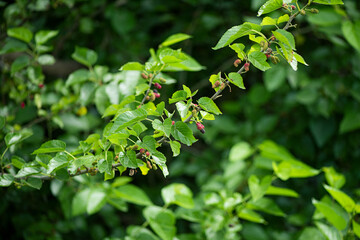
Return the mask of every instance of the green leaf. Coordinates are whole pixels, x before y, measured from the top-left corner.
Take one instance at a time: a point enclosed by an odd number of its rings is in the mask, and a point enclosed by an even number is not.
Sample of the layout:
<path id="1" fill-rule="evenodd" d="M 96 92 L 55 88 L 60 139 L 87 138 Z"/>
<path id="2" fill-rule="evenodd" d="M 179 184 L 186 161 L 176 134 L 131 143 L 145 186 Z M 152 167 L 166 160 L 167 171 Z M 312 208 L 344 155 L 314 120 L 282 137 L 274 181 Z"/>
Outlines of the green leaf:
<path id="1" fill-rule="evenodd" d="M 246 53 L 244 52 L 245 46 L 244 44 L 234 43 L 236 44 L 229 45 L 230 48 L 234 50 L 237 54 L 237 56 L 240 58 L 238 59 L 244 60 L 245 56 L 246 58 Z"/>
<path id="2" fill-rule="evenodd" d="M 247 220 L 252 222 L 259 223 L 266 223 L 262 216 L 255 212 L 250 209 L 241 207 L 240 206 L 237 210 L 237 214 L 239 218 Z"/>
<path id="3" fill-rule="evenodd" d="M 282 7 L 283 1 L 284 0 L 268 0 L 261 6 L 258 12 L 258 17 L 262 15 L 276 10 Z"/>
<path id="4" fill-rule="evenodd" d="M 27 50 L 28 48 L 26 44 L 22 42 L 15 39 L 10 39 L 6 41 L 5 45 L 1 48 L 0 53 L 1 54 L 3 54 L 15 52 L 22 52 Z"/>
<path id="5" fill-rule="evenodd" d="M 36 189 L 40 190 L 42 186 L 42 180 L 37 178 L 30 178 L 25 181 L 25 183 L 29 186 Z"/>
<path id="6" fill-rule="evenodd" d="M 200 113 L 203 119 L 208 120 L 215 120 L 215 116 L 212 114 L 205 111 L 202 111 L 201 109 Z"/>
<path id="7" fill-rule="evenodd" d="M 265 194 L 268 195 L 275 195 L 291 197 L 295 197 L 295 198 L 299 197 L 299 194 L 293 190 L 291 189 L 277 187 L 273 186 L 269 186 Z"/>
<path id="8" fill-rule="evenodd" d="M 86 188 L 81 191 L 76 193 L 73 199 L 72 200 L 72 216 L 77 216 L 82 214 L 86 212 L 88 201 L 91 191 L 91 189 L 90 188 Z"/>
<path id="9" fill-rule="evenodd" d="M 353 23 L 350 21 L 343 21 L 342 24 L 342 32 L 345 38 L 350 44 L 353 47 L 357 50 L 360 51 L 360 21 Z"/>
<path id="10" fill-rule="evenodd" d="M 80 83 L 87 81 L 90 77 L 90 73 L 89 70 L 85 69 L 80 69 L 70 74 L 66 81 L 66 86 L 69 86 Z"/>
<path id="11" fill-rule="evenodd" d="M 251 175 L 248 180 L 248 183 L 251 194 L 254 202 L 258 200 L 264 196 L 267 190 L 271 184 L 272 179 L 272 175 L 268 175 L 262 178 L 261 183 L 260 181 L 256 175 Z"/>
<path id="12" fill-rule="evenodd" d="M 85 65 L 89 67 L 94 64 L 97 60 L 97 53 L 94 51 L 90 49 L 76 46 L 75 48 L 75 52 L 71 55 L 73 59 L 80 63 Z"/>
<path id="13" fill-rule="evenodd" d="M 179 155 L 180 154 L 181 144 L 179 142 L 175 141 L 170 141 L 170 146 L 173 153 L 173 155 L 174 157 Z"/>
<path id="14" fill-rule="evenodd" d="M 18 132 L 10 132 L 5 135 L 5 142 L 7 147 L 9 147 L 11 146 L 19 143 L 31 136 L 33 135 L 33 131 L 30 129 L 24 129 Z"/>
<path id="15" fill-rule="evenodd" d="M 88 197 L 87 202 L 86 210 L 89 215 L 93 214 L 97 212 L 105 205 L 106 201 L 106 194 L 103 189 L 99 188 L 92 188 L 90 192 Z"/>
<path id="16" fill-rule="evenodd" d="M 226 46 L 230 44 L 237 39 L 243 36 L 245 36 L 255 32 L 256 31 L 261 31 L 261 26 L 252 23 L 246 22 L 244 24 L 232 27 L 223 34 L 219 41 L 214 48 L 212 49 L 217 50 Z"/>
<path id="17" fill-rule="evenodd" d="M 170 104 L 180 101 L 186 100 L 187 96 L 187 92 L 183 90 L 180 90 L 176 91 L 174 94 L 173 92 L 172 98 L 169 99 L 169 104 Z"/>
<path id="18" fill-rule="evenodd" d="M 55 157 L 51 159 L 48 165 L 48 169 L 47 173 L 49 174 L 53 173 L 53 172 L 65 167 L 69 164 L 69 162 L 65 153 L 60 153 L 55 156 Z M 55 141 L 57 140 L 52 140 Z"/>
<path id="19" fill-rule="evenodd" d="M 41 145 L 41 147 L 33 152 L 32 154 L 38 154 L 45 153 L 58 152 L 65 151 L 66 145 L 66 143 L 60 140 L 51 140 Z"/>
<path id="20" fill-rule="evenodd" d="M 45 43 L 51 39 L 51 38 L 56 37 L 59 31 L 58 30 L 54 31 L 50 30 L 41 30 L 35 34 L 35 41 L 37 45 L 41 45 Z"/>
<path id="21" fill-rule="evenodd" d="M 166 205 L 175 204 L 181 207 L 190 209 L 194 207 L 193 195 L 191 191 L 186 185 L 177 183 L 172 184 L 165 187 L 161 190 L 161 194 L 164 201 Z"/>
<path id="22" fill-rule="evenodd" d="M 182 119 L 186 118 L 187 115 L 189 111 L 190 104 L 188 104 L 184 103 L 186 102 L 180 101 L 175 104 L 180 116 Z"/>
<path id="23" fill-rule="evenodd" d="M 6 121 L 5 117 L 1 116 L 0 117 L 0 129 L 2 129 L 5 125 Z"/>
<path id="24" fill-rule="evenodd" d="M 138 239 L 147 240 L 159 240 L 159 238 L 155 235 L 148 229 L 143 227 L 135 226 L 130 226 L 128 227 L 127 228 L 127 236 L 130 236 L 131 238 L 126 237 L 127 239 L 128 240 L 134 240 Z"/>
<path id="25" fill-rule="evenodd" d="M 192 130 L 183 122 L 178 121 L 178 122 L 175 123 L 172 130 L 172 134 L 176 140 L 177 140 L 191 147 L 192 143 L 196 142 L 196 139 L 194 138 Z"/>
<path id="26" fill-rule="evenodd" d="M 13 28 L 7 29 L 7 32 L 8 36 L 21 40 L 27 43 L 29 43 L 31 40 L 33 36 L 33 34 L 30 30 L 25 27 L 19 27 L 17 28 Z"/>
<path id="27" fill-rule="evenodd" d="M 316 221 L 315 224 L 320 231 L 326 236 L 326 239 L 331 240 L 342 240 L 341 234 L 338 230 L 331 226 L 329 226 L 321 222 Z"/>
<path id="28" fill-rule="evenodd" d="M 297 160 L 292 159 L 290 160 L 284 161 L 277 165 L 274 161 L 273 164 L 273 168 L 277 176 L 281 179 L 285 181 L 289 178 L 301 178 L 314 176 L 319 174 L 321 172 L 320 171 L 309 166 Z"/>
<path id="29" fill-rule="evenodd" d="M 287 74 L 286 68 L 279 64 L 272 67 L 267 71 L 264 74 L 264 81 L 266 89 L 270 92 L 272 92 L 276 90 L 282 86 L 285 82 Z"/>
<path id="30" fill-rule="evenodd" d="M 198 100 L 198 103 L 202 109 L 206 110 L 205 111 L 213 113 L 217 115 L 222 114 L 218 107 L 217 106 L 211 98 L 205 97 L 203 97 Z"/>
<path id="31" fill-rule="evenodd" d="M 323 167 L 323 169 L 322 169 L 325 173 L 325 177 L 328 184 L 333 187 L 339 189 L 345 184 L 346 180 L 344 175 L 336 172 L 334 168 L 332 167 Z"/>
<path id="32" fill-rule="evenodd" d="M 48 54 L 42 54 L 44 55 L 40 55 L 37 60 L 38 61 L 40 65 L 52 65 L 54 64 L 56 60 L 55 59 L 52 55 Z"/>
<path id="33" fill-rule="evenodd" d="M 290 47 L 291 49 L 295 50 L 295 41 L 294 37 L 291 33 L 287 31 L 282 29 L 278 29 L 278 30 L 272 32 L 273 34 L 276 38 L 279 41 Z"/>
<path id="34" fill-rule="evenodd" d="M 11 185 L 14 180 L 14 176 L 10 175 L 11 174 L 7 174 L 5 175 L 1 175 L 0 178 L 0 186 L 3 187 L 7 187 Z"/>
<path id="35" fill-rule="evenodd" d="M 334 225 L 338 230 L 342 230 L 346 228 L 347 224 L 347 219 L 345 219 L 343 215 L 335 208 L 331 205 L 325 202 L 321 202 L 314 199 L 313 198 L 312 202 L 316 209 L 320 211 L 330 223 Z"/>
<path id="36" fill-rule="evenodd" d="M 11 161 L 12 165 L 17 168 L 20 169 L 22 168 L 25 163 L 26 163 L 24 159 L 15 155 L 13 157 L 12 155 Z"/>
<path id="37" fill-rule="evenodd" d="M 149 223 L 151 227 L 158 236 L 163 240 L 172 240 L 175 236 L 176 232 L 175 221 L 175 217 L 172 211 L 156 206 L 148 206 L 150 207 L 146 207 L 143 211 L 143 214 L 145 218 Z"/>
<path id="38" fill-rule="evenodd" d="M 113 189 L 113 194 L 120 198 L 124 199 L 125 201 L 144 206 L 148 206 L 153 204 L 144 191 L 140 188 L 134 185 L 130 184 L 127 184 Z"/>
<path id="39" fill-rule="evenodd" d="M 327 5 L 331 5 L 344 4 L 342 0 L 314 0 L 313 3 L 323 4 Z"/>
<path id="40" fill-rule="evenodd" d="M 201 65 L 194 59 L 190 56 L 184 53 L 182 53 L 182 54 L 185 59 L 184 61 L 178 62 L 168 63 L 163 70 L 164 71 L 177 71 L 175 72 L 184 71 L 199 71 L 205 69 L 205 67 Z"/>
<path id="41" fill-rule="evenodd" d="M 266 71 L 266 70 L 271 68 L 269 64 L 267 62 L 267 58 L 264 53 L 257 51 L 253 51 L 255 52 L 251 52 L 248 57 L 249 60 L 254 66 L 262 71 Z"/>
<path id="42" fill-rule="evenodd" d="M 130 70 L 141 71 L 145 70 L 145 66 L 142 64 L 138 62 L 129 62 L 125 64 L 118 70 L 123 71 Z"/>
<path id="43" fill-rule="evenodd" d="M 355 203 L 353 199 L 351 198 L 346 194 L 340 190 L 329 186 L 328 185 L 324 185 L 324 187 L 333 198 L 349 213 L 353 212 L 354 209 L 356 204 Z"/>
<path id="44" fill-rule="evenodd" d="M 184 55 L 181 51 L 181 49 L 175 50 L 169 48 L 165 48 L 163 51 L 162 49 L 159 55 L 160 61 L 165 64 L 177 63 L 186 60 L 186 55 Z"/>
<path id="45" fill-rule="evenodd" d="M 340 128 L 339 132 L 342 134 L 356 130 L 360 128 L 360 112 L 352 110 L 345 113 L 345 115 L 340 124 Z"/>
<path id="46" fill-rule="evenodd" d="M 305 61 L 302 56 L 295 52 L 294 51 L 293 55 L 296 61 L 301 63 L 307 66 L 308 66 L 308 65 Z"/>
<path id="47" fill-rule="evenodd" d="M 245 89 L 244 82 L 243 84 L 243 79 L 241 75 L 235 72 L 231 72 L 230 74 L 229 72 L 229 77 L 227 79 L 233 84 L 241 89 Z"/>
<path id="48" fill-rule="evenodd" d="M 264 212 L 275 216 L 285 217 L 285 214 L 272 199 L 266 198 L 262 198 L 256 201 L 254 200 L 249 202 L 246 206 L 251 209 Z"/>
<path id="49" fill-rule="evenodd" d="M 289 15 L 287 14 L 285 14 L 281 16 L 277 19 L 277 24 L 284 23 L 282 22 L 287 22 L 289 19 Z"/>
<path id="50" fill-rule="evenodd" d="M 141 108 L 131 111 L 127 111 L 123 113 L 122 113 L 118 116 L 117 116 L 111 129 L 111 132 L 114 132 L 119 131 L 125 128 L 126 127 L 130 126 L 135 123 L 145 119 L 147 116 L 147 111 Z"/>
<path id="51" fill-rule="evenodd" d="M 28 56 L 24 55 L 25 56 L 19 56 L 11 65 L 11 73 L 12 75 L 24 68 L 30 64 L 30 58 Z"/>
<path id="52" fill-rule="evenodd" d="M 268 140 L 266 140 L 257 147 L 261 150 L 260 151 L 262 156 L 276 161 L 286 161 L 294 158 L 285 148 L 281 146 L 276 144 L 275 142 Z"/>
<path id="53" fill-rule="evenodd" d="M 149 89 L 149 84 L 142 83 L 142 84 L 137 85 L 135 88 L 135 95 L 137 96 L 145 93 L 145 91 Z"/>
<path id="54" fill-rule="evenodd" d="M 277 20 L 270 17 L 264 17 L 260 25 L 263 26 L 268 26 L 268 25 L 272 26 L 277 24 Z"/>
<path id="55" fill-rule="evenodd" d="M 245 159 L 252 155 L 252 154 L 254 151 L 249 143 L 242 141 L 243 142 L 236 143 L 230 150 L 229 156 L 229 160 L 232 162 L 240 161 Z"/>
<path id="56" fill-rule="evenodd" d="M 322 240 L 327 240 L 324 236 L 319 230 L 314 227 L 306 227 L 301 233 L 298 239 L 296 240 L 307 240 L 311 239 Z"/>
<path id="57" fill-rule="evenodd" d="M 360 238 L 360 224 L 359 224 L 354 220 L 352 220 L 352 222 L 353 230 L 356 236 Z"/>
<path id="58" fill-rule="evenodd" d="M 160 47 L 166 47 L 174 44 L 185 40 L 191 38 L 191 36 L 187 34 L 181 33 L 176 33 L 178 34 L 174 34 L 169 37 L 163 42 L 160 45 Z"/>

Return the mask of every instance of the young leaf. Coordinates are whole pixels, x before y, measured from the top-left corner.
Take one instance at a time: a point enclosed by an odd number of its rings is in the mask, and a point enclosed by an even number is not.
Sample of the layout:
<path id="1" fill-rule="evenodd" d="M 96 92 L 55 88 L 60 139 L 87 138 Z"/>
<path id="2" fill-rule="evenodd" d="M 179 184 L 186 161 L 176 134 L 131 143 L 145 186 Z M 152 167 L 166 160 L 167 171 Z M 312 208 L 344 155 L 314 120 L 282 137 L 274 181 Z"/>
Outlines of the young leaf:
<path id="1" fill-rule="evenodd" d="M 258 17 L 262 15 L 273 11 L 278 9 L 282 7 L 283 1 L 284 0 L 269 0 L 261 6 L 258 12 Z"/>
<path id="2" fill-rule="evenodd" d="M 169 104 L 170 104 L 180 101 L 186 100 L 187 96 L 187 92 L 183 90 L 179 90 L 175 92 L 169 100 Z"/>
<path id="3" fill-rule="evenodd" d="M 138 62 L 129 62 L 125 64 L 118 70 L 122 71 L 131 70 L 139 71 L 143 71 L 145 68 L 145 66 Z"/>
<path id="4" fill-rule="evenodd" d="M 149 223 L 151 227 L 157 235 L 161 237 L 162 240 L 172 240 L 175 236 L 176 232 L 175 221 L 175 217 L 172 211 L 156 206 L 148 206 L 150 207 L 146 207 L 143 211 L 143 214 L 145 218 Z"/>
<path id="5" fill-rule="evenodd" d="M 176 183 L 171 184 L 165 187 L 161 190 L 161 194 L 164 201 L 167 205 L 171 204 L 175 204 L 181 207 L 190 209 L 194 207 L 194 203 L 191 190 L 186 186 L 187 185 Z"/>
<path id="6" fill-rule="evenodd" d="M 289 19 L 289 15 L 287 14 L 285 14 L 281 16 L 277 19 L 277 24 L 284 23 L 282 22 L 287 22 Z"/>
<path id="7" fill-rule="evenodd" d="M 17 28 L 11 28 L 7 30 L 7 35 L 14 38 L 21 40 L 27 43 L 29 43 L 31 40 L 33 36 L 33 34 L 30 30 L 25 27 L 19 27 Z"/>
<path id="8" fill-rule="evenodd" d="M 353 199 L 351 198 L 346 194 L 340 190 L 326 185 L 324 185 L 324 187 L 335 200 L 349 213 L 351 213 L 354 209 L 356 204 L 355 203 Z"/>
<path id="9" fill-rule="evenodd" d="M 244 52 L 245 46 L 244 44 L 234 43 L 236 44 L 229 45 L 230 48 L 234 50 L 237 54 L 239 58 L 239 59 L 244 60 L 245 56 L 246 58 L 246 53 Z"/>
<path id="10" fill-rule="evenodd" d="M 271 25 L 275 25 L 277 24 L 277 20 L 270 17 L 264 17 L 260 25 L 263 26 Z"/>
<path id="11" fill-rule="evenodd" d="M 80 63 L 85 65 L 89 67 L 94 64 L 97 60 L 97 53 L 94 51 L 90 49 L 76 46 L 75 48 L 75 52 L 71 55 L 73 59 Z"/>
<path id="12" fill-rule="evenodd" d="M 245 89 L 244 82 L 243 84 L 243 79 L 241 75 L 237 73 L 233 72 L 232 72 L 228 74 L 230 75 L 229 76 L 228 80 L 233 84 L 238 87 L 242 89 Z"/>
<path id="13" fill-rule="evenodd" d="M 217 106 L 212 99 L 211 99 L 207 97 L 203 97 L 198 100 L 198 103 L 202 109 L 203 108 L 206 111 L 213 113 L 217 115 L 222 114 L 218 107 Z"/>
<path id="14" fill-rule="evenodd" d="M 51 140 L 41 145 L 41 147 L 33 152 L 32 154 L 40 154 L 45 153 L 60 152 L 65 151 L 66 145 L 66 143 L 60 140 Z"/>
<path id="15" fill-rule="evenodd" d="M 191 36 L 187 34 L 181 33 L 176 33 L 178 34 L 174 34 L 168 37 L 165 41 L 161 43 L 159 47 L 161 48 L 162 47 L 166 47 L 174 44 L 185 40 L 191 38 Z"/>
<path id="16" fill-rule="evenodd" d="M 51 31 L 53 30 L 41 30 L 35 34 L 35 41 L 37 45 L 41 45 L 45 43 L 57 35 L 59 31 L 57 30 Z"/>
<path id="17" fill-rule="evenodd" d="M 267 58 L 264 53 L 257 51 L 253 51 L 255 52 L 251 52 L 248 57 L 249 60 L 254 66 L 262 71 L 266 71 L 266 70 L 271 68 L 269 64 L 265 61 L 267 61 Z"/>
<path id="18" fill-rule="evenodd" d="M 253 23 L 245 22 L 244 24 L 237 26 L 235 26 L 226 31 L 223 35 L 218 42 L 214 48 L 212 49 L 217 50 L 226 46 L 230 44 L 237 39 L 243 36 L 250 35 L 248 34 L 254 33 L 254 29 L 256 31 L 261 31 L 261 26 Z"/>

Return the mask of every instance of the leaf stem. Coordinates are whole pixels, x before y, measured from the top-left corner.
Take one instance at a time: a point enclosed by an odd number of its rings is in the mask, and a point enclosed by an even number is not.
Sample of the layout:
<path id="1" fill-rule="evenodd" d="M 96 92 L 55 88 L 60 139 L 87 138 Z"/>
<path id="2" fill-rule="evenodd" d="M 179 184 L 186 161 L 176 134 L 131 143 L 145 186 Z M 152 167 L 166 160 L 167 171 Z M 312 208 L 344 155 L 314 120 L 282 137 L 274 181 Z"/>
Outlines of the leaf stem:
<path id="1" fill-rule="evenodd" d="M 9 148 L 10 147 L 6 147 L 6 148 L 2 154 L 1 156 L 0 163 L 1 170 L 2 174 L 4 174 L 3 163 L 3 159 L 5 155 Z"/>

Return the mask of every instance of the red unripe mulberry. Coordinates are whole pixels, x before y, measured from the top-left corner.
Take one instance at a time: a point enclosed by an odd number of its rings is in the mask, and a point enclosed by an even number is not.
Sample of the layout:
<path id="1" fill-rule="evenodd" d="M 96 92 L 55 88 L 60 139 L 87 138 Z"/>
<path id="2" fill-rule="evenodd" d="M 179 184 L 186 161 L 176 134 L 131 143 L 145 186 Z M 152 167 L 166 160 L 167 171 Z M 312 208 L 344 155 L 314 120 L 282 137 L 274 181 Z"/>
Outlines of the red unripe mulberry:
<path id="1" fill-rule="evenodd" d="M 205 133 L 205 129 L 204 125 L 199 122 L 197 122 L 196 125 L 198 130 L 203 134 Z"/>
<path id="2" fill-rule="evenodd" d="M 154 86 L 155 88 L 160 89 L 163 87 L 158 83 L 155 83 Z"/>

